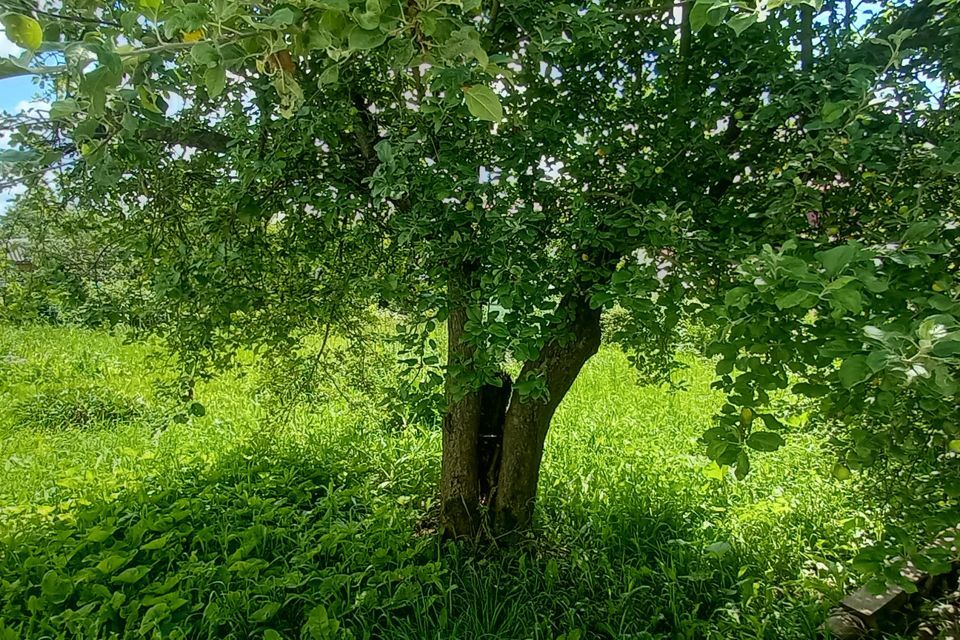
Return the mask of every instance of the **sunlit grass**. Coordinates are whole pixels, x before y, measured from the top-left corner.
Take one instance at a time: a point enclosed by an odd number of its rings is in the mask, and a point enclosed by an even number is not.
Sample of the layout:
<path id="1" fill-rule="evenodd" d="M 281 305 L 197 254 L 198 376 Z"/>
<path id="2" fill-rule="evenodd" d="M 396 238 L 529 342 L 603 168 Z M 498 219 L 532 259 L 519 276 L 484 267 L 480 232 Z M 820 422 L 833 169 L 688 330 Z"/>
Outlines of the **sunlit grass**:
<path id="1" fill-rule="evenodd" d="M 517 550 L 480 550 L 442 543 L 429 530 L 435 512 L 440 432 L 421 426 L 392 431 L 375 407 L 363 409 L 334 400 L 281 414 L 258 402 L 262 371 L 233 372 L 196 389 L 207 415 L 179 425 L 172 420 L 176 408 L 156 388 L 174 372 L 162 349 L 93 332 L 60 328 L 0 329 L 0 584 L 17 585 L 0 595 L 0 625 L 27 637 L 129 637 L 247 637 L 520 638 L 810 638 L 850 578 L 838 562 L 848 559 L 866 522 L 851 486 L 834 480 L 816 433 L 794 434 L 779 452 L 754 456 L 752 473 L 743 483 L 709 464 L 697 440 L 722 400 L 709 386 L 713 365 L 690 356 L 680 378 L 685 391 L 639 386 L 623 354 L 607 346 L 590 362 L 557 414 L 546 448 L 536 535 Z M 82 402 L 137 406 L 135 416 L 102 424 L 52 424 L 56 417 L 39 404 L 47 393 L 66 389 L 109 390 L 108 398 L 78 396 Z M 145 576 L 127 585 L 117 572 L 141 566 Z M 102 571 L 110 554 L 123 558 L 123 569 Z M 67 597 L 54 588 L 60 579 L 71 585 Z M 123 593 L 124 605 L 110 605 L 113 592 Z M 79 619 L 64 614 L 91 605 Z"/>

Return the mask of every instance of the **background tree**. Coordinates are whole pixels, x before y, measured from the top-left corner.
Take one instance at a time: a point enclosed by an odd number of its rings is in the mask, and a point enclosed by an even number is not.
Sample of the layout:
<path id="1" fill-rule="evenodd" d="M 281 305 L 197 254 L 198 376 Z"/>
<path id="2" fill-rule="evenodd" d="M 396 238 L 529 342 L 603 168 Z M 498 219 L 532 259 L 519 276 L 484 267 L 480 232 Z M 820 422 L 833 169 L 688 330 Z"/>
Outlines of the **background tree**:
<path id="1" fill-rule="evenodd" d="M 95 212 L 64 205 L 50 188 L 42 183 L 15 199 L 0 221 L 0 242 L 20 243 L 28 262 L 28 268 L 14 269 L 6 278 L 8 286 L 4 288 L 4 320 L 16 322 L 31 321 L 76 322 L 90 326 L 110 326 L 135 314 L 142 320 L 157 315 L 156 308 L 129 261 L 125 260 L 117 240 L 118 230 L 111 220 L 99 217 Z"/>
<path id="2" fill-rule="evenodd" d="M 73 0 L 54 12 L 17 11 L 4 17 L 8 35 L 30 52 L 3 65 L 4 73 L 52 76 L 50 121 L 20 123 L 14 154 L 20 176 L 37 178 L 60 166 L 57 191 L 115 221 L 175 321 L 163 330 L 192 366 L 210 365 L 240 344 L 292 345 L 316 327 L 344 321 L 374 303 L 402 310 L 412 365 L 434 366 L 439 355 L 431 334 L 445 323 L 448 337 L 442 480 L 443 525 L 454 536 L 475 535 L 488 512 L 494 533 L 509 533 L 530 524 L 544 443 L 554 411 L 600 342 L 600 310 L 619 303 L 629 315 L 619 334 L 643 374 L 668 382 L 679 323 L 686 318 L 717 326 L 718 383 L 730 400 L 704 439 L 712 458 L 746 476 L 750 449 L 775 450 L 785 427 L 767 407 L 772 393 L 785 387 L 823 400 L 826 420 L 858 421 L 838 475 L 871 460 L 861 440 L 881 443 L 871 450 L 897 451 L 903 434 L 919 447 L 946 452 L 953 446 L 958 335 L 956 266 L 958 17 L 954 0 L 885 3 L 882 10 L 854 12 L 838 3 L 754 3 L 701 0 L 677 4 L 443 1 L 317 0 L 261 4 L 143 0 L 109 5 Z M 503 429 L 500 455 L 480 456 L 480 434 Z M 521 364 L 505 408 L 500 394 L 508 358 Z M 489 495 L 481 495 L 482 477 L 496 478 Z M 956 507 L 950 498 L 940 503 L 941 514 Z"/>

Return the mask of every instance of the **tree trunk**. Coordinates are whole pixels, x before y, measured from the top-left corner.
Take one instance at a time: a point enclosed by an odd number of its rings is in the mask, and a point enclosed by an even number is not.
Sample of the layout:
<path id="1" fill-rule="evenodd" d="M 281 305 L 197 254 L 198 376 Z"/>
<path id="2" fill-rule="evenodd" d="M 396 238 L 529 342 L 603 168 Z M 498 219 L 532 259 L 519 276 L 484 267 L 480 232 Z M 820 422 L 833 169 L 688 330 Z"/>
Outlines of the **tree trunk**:
<path id="1" fill-rule="evenodd" d="M 472 349 L 461 341 L 466 317 L 466 311 L 461 307 L 451 309 L 448 320 L 449 355 L 448 362 L 455 373 L 447 374 L 446 389 L 447 408 L 443 423 L 442 444 L 441 493 L 441 523 L 448 535 L 454 537 L 470 537 L 477 533 L 479 522 L 479 477 L 478 438 L 481 406 L 480 393 L 474 390 L 460 397 L 456 390 L 456 370 L 467 362 L 472 355 Z"/>
<path id="2" fill-rule="evenodd" d="M 451 303 L 448 318 L 448 368 L 446 384 L 447 408 L 443 426 L 441 485 L 441 523 L 447 536 L 456 538 L 473 537 L 479 533 L 481 522 L 481 503 L 488 503 L 492 529 L 497 534 L 510 534 L 528 526 L 532 519 L 544 443 L 553 415 L 585 363 L 598 350 L 600 342 L 600 310 L 591 310 L 583 296 L 569 296 L 562 301 L 558 313 L 567 313 L 567 331 L 547 344 L 536 360 L 525 363 L 519 379 L 542 375 L 548 392 L 547 398 L 523 398 L 511 388 L 510 377 L 503 373 L 500 386 L 489 385 L 464 393 L 461 376 L 469 370 L 475 349 L 463 341 L 466 307 L 454 302 L 458 295 L 457 282 L 451 281 Z"/>
<path id="3" fill-rule="evenodd" d="M 458 538 L 475 536 L 479 527 L 479 466 L 478 445 L 481 410 L 481 395 L 479 390 L 461 394 L 458 389 L 459 377 L 470 364 L 475 349 L 463 341 L 464 326 L 467 320 L 466 309 L 458 298 L 461 290 L 458 282 L 452 280 L 449 291 L 451 302 L 447 323 L 448 329 L 448 368 L 445 387 L 447 407 L 443 422 L 441 480 L 441 524 L 447 536 Z"/>
<path id="4" fill-rule="evenodd" d="M 509 536 L 531 524 L 545 439 L 554 413 L 586 362 L 600 348 L 600 309 L 591 309 L 583 296 L 567 296 L 559 307 L 569 314 L 569 332 L 548 343 L 543 349 L 538 359 L 525 364 L 519 378 L 523 380 L 529 376 L 540 376 L 544 378 L 549 395 L 546 399 L 522 398 L 514 391 L 505 417 L 502 451 L 498 481 L 491 503 L 492 524 L 495 534 Z"/>
<path id="5" fill-rule="evenodd" d="M 808 6 L 802 6 L 799 8 L 800 14 L 800 31 L 799 35 L 800 43 L 800 48 L 801 70 L 806 72 L 811 70 L 814 58 L 813 51 L 813 41 L 814 37 L 813 24 L 813 9 Z"/>

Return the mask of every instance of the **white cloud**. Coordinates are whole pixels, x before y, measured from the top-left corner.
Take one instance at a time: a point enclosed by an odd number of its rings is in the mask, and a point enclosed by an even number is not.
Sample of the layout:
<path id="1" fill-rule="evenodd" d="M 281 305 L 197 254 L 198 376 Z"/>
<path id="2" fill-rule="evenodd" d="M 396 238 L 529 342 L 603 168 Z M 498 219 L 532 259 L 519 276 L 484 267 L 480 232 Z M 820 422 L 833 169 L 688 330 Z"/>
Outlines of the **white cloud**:
<path id="1" fill-rule="evenodd" d="M 15 109 L 15 113 L 31 113 L 35 115 L 44 114 L 50 110 L 50 103 L 42 100 L 22 100 L 17 105 Z"/>
<path id="2" fill-rule="evenodd" d="M 0 57 L 14 56 L 18 56 L 23 53 L 24 50 L 14 44 L 9 40 L 4 32 L 0 30 Z"/>
<path id="3" fill-rule="evenodd" d="M 23 183 L 18 183 L 0 191 L 0 217 L 7 210 L 12 200 L 17 196 L 22 194 L 26 191 L 26 187 Z"/>
<path id="4" fill-rule="evenodd" d="M 180 113 L 185 108 L 191 105 L 193 101 L 186 100 L 180 95 L 174 92 L 170 92 L 166 98 L 168 106 L 165 114 L 169 117 L 173 117 Z"/>
<path id="5" fill-rule="evenodd" d="M 11 199 L 16 196 L 21 195 L 27 191 L 26 184 L 18 183 L 5 189 L 4 192 Z"/>

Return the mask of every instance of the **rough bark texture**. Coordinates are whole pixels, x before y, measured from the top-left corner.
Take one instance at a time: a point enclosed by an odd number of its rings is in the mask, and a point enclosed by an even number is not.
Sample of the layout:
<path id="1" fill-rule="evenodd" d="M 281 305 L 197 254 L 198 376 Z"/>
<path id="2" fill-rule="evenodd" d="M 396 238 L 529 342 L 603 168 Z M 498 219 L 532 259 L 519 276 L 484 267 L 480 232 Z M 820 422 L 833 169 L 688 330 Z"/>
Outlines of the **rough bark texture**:
<path id="1" fill-rule="evenodd" d="M 470 537 L 477 533 L 479 525 L 479 472 L 478 439 L 481 411 L 481 391 L 471 392 L 457 399 L 455 392 L 456 380 L 448 373 L 446 384 L 447 411 L 443 421 L 441 484 L 441 523 L 447 535 L 453 537 Z M 473 349 L 462 341 L 463 327 L 467 320 L 464 306 L 452 305 L 448 316 L 448 364 L 455 371 L 467 364 L 473 355 Z"/>
<path id="2" fill-rule="evenodd" d="M 491 508 L 493 530 L 499 535 L 509 535 L 528 526 L 532 519 L 545 437 L 557 407 L 575 380 L 586 361 L 597 352 L 600 344 L 600 309 L 590 309 L 586 299 L 581 296 L 568 296 L 560 305 L 570 314 L 568 335 L 546 344 L 537 360 L 526 363 L 520 375 L 520 380 L 529 375 L 539 375 L 544 377 L 549 394 L 547 399 L 520 398 L 514 393 L 505 417 L 502 453 L 499 476 Z"/>

